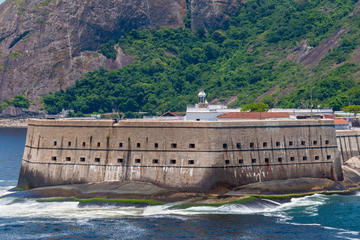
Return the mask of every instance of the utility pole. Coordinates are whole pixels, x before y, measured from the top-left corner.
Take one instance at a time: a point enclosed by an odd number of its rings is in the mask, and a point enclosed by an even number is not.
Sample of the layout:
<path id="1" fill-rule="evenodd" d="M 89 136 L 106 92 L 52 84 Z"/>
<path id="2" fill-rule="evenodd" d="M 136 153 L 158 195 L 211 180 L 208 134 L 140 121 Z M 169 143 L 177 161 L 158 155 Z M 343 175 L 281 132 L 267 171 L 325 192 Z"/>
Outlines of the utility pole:
<path id="1" fill-rule="evenodd" d="M 311 81 L 310 90 L 310 103 L 311 111 L 310 116 L 312 119 L 313 113 L 313 107 L 312 92 L 312 83 Z"/>

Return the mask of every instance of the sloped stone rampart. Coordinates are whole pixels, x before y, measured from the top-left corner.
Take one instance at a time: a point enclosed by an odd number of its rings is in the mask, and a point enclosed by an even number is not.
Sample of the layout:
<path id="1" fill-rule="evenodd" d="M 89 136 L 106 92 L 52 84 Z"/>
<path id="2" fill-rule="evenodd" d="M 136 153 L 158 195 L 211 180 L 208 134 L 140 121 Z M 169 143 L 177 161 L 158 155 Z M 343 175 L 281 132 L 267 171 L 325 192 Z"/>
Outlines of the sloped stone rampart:
<path id="1" fill-rule="evenodd" d="M 281 179 L 308 177 L 341 180 L 342 176 L 340 161 L 340 154 L 337 148 L 334 125 L 332 120 L 253 121 L 221 121 L 211 122 L 127 120 L 116 123 L 111 120 L 84 121 L 76 120 L 40 120 L 30 119 L 28 125 L 27 137 L 18 186 L 28 188 L 57 185 L 111 181 L 127 182 L 132 181 L 149 182 L 160 186 L 181 190 L 206 191 L 220 184 L 234 187 L 250 183 Z"/>

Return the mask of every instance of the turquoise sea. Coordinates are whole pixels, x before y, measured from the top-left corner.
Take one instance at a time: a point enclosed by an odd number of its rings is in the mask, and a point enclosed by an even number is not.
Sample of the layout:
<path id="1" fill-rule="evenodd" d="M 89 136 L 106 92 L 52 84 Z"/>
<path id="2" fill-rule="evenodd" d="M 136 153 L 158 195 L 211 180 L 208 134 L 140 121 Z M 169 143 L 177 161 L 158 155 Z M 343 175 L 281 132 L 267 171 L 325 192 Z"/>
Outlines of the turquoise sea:
<path id="1" fill-rule="evenodd" d="M 327 196 L 318 194 L 306 197 L 292 199 L 288 202 L 282 202 L 267 200 L 256 202 L 250 205 L 230 205 L 219 207 L 194 207 L 182 210 L 169 210 L 169 206 L 133 207 L 87 205 L 83 207 L 76 202 L 39 203 L 32 199 L 27 199 L 25 193 L 11 195 L 10 189 L 16 186 L 24 145 L 26 130 L 18 129 L 0 129 L 0 195 L 4 196 L 0 201 L 0 239 L 287 239 L 360 239 L 360 193 L 344 196 L 337 195 Z"/>

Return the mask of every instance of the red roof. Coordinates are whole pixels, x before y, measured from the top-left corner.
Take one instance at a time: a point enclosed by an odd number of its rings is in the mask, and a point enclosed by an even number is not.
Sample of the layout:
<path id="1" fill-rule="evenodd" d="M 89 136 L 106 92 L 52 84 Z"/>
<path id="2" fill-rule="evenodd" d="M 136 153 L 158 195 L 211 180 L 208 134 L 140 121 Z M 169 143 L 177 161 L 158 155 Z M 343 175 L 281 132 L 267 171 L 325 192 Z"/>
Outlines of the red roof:
<path id="1" fill-rule="evenodd" d="M 184 112 L 171 112 L 169 111 L 161 115 L 161 117 L 170 116 L 174 116 L 172 117 L 179 116 L 184 116 L 187 114 Z"/>
<path id="2" fill-rule="evenodd" d="M 334 119 L 335 126 L 336 125 L 345 125 L 349 124 L 349 122 L 343 119 L 337 118 L 338 119 Z"/>
<path id="3" fill-rule="evenodd" d="M 335 115 L 334 117 L 334 114 L 324 114 L 324 116 L 323 114 L 324 118 L 330 119 L 334 119 Z"/>
<path id="4" fill-rule="evenodd" d="M 218 116 L 217 118 L 222 119 L 260 119 L 279 118 L 289 118 L 291 114 L 286 112 L 228 112 L 230 113 L 225 113 Z"/>

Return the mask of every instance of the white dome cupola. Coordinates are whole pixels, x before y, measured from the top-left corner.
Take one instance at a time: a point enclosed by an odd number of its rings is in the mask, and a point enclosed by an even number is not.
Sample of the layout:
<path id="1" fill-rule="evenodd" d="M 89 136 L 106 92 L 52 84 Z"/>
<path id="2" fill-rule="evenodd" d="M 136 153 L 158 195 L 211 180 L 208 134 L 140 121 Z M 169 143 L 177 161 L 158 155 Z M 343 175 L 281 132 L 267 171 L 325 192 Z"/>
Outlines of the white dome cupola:
<path id="1" fill-rule="evenodd" d="M 199 103 L 206 103 L 206 92 L 205 94 L 204 90 L 201 89 L 199 93 L 198 92 L 198 97 Z"/>

